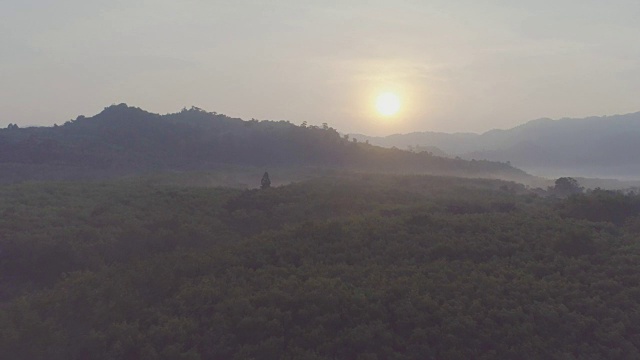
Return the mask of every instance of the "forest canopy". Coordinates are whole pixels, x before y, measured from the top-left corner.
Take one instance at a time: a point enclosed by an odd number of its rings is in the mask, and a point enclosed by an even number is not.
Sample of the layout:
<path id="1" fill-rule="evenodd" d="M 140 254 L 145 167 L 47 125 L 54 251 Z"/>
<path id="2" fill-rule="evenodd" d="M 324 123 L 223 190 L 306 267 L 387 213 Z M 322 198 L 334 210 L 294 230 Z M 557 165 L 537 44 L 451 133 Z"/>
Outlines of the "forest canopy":
<path id="1" fill-rule="evenodd" d="M 30 183 L 0 186 L 0 349 L 4 359 L 434 359 L 550 359 L 631 359 L 640 357 L 640 274 L 639 270 L 640 196 L 600 190 L 559 198 L 538 196 L 519 184 L 504 181 L 423 176 L 367 175 L 323 178 L 260 190 L 165 186 L 133 181 L 98 183 Z"/>

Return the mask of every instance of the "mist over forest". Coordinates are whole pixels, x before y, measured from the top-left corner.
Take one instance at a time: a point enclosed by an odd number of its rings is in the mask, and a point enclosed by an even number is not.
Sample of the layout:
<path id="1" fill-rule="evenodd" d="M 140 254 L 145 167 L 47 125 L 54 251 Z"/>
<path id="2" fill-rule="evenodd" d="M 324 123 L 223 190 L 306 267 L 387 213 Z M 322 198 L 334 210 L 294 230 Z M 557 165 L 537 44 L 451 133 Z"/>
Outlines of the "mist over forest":
<path id="1" fill-rule="evenodd" d="M 621 0 L 419 1 L 182 1 L 166 0 L 92 1 L 81 0 L 47 1 L 1 0 L 0 5 L 0 360 L 635 360 L 640 359 L 640 56 L 640 1 Z"/>
<path id="2" fill-rule="evenodd" d="M 369 137 L 342 135 L 331 126 L 296 125 L 286 121 L 245 121 L 193 107 L 162 116 L 120 103 L 94 116 L 77 118 L 55 126 L 22 128 L 14 124 L 0 131 L 0 351 L 3 359 L 317 359 L 634 359 L 640 357 L 640 242 L 640 189 L 632 183 L 567 176 L 544 178 L 532 175 L 507 162 L 446 157 L 447 146 L 415 145 L 409 150 L 379 147 Z M 472 145 L 476 135 L 456 135 Z M 532 123 L 521 130 L 529 135 Z"/>
<path id="3" fill-rule="evenodd" d="M 575 119 L 564 118 L 559 120 L 543 119 L 533 120 L 507 130 L 491 130 L 481 134 L 469 133 L 452 133 L 418 132 L 406 134 L 399 134 L 382 137 L 371 137 L 363 135 L 351 135 L 367 140 L 372 144 L 388 147 L 395 147 L 419 152 L 426 151 L 443 156 L 506 162 L 535 175 L 555 178 L 565 176 L 634 180 L 640 180 L 640 167 L 636 154 L 640 153 L 640 112 L 631 114 Z"/>

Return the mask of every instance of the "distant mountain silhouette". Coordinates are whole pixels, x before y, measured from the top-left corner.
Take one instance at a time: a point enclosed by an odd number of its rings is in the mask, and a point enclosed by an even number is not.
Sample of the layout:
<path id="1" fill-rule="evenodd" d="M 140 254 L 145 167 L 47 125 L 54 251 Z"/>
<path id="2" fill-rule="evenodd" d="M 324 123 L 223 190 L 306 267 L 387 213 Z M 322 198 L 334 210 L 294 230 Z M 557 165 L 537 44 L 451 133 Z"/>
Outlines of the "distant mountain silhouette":
<path id="1" fill-rule="evenodd" d="M 410 146 L 435 146 L 450 155 L 468 159 L 485 159 L 493 161 L 509 162 L 515 166 L 537 174 L 554 177 L 564 175 L 611 177 L 640 177 L 640 161 L 637 154 L 640 154 L 640 112 L 631 114 L 579 119 L 564 118 L 560 120 L 542 119 L 534 120 L 507 130 L 493 130 L 480 134 L 452 134 L 428 132 L 397 135 L 380 138 L 361 135 L 351 135 L 357 138 L 382 146 L 406 149 Z"/>
<path id="2" fill-rule="evenodd" d="M 102 112 L 92 117 L 81 116 L 60 126 L 20 128 L 13 127 L 0 130 L 0 180 L 7 181 L 82 178 L 97 178 L 167 171 L 201 171 L 214 170 L 221 165 L 298 167 L 311 166 L 363 171 L 417 173 L 478 177 L 498 177 L 518 180 L 529 178 L 527 174 L 504 163 L 485 161 L 469 161 L 439 157 L 427 152 L 412 152 L 395 149 L 387 149 L 343 137 L 332 127 L 298 126 L 285 121 L 245 121 L 196 108 L 186 109 L 174 114 L 158 115 L 124 104 L 109 106 Z"/>

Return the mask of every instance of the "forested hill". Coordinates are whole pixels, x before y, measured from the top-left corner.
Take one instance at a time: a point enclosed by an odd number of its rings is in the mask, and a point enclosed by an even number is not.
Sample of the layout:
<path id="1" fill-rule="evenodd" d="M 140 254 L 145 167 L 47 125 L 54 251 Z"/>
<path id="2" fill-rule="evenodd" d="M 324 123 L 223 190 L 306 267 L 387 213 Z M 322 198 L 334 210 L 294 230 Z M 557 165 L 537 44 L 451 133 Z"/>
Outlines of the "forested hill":
<path id="1" fill-rule="evenodd" d="M 195 108 L 185 109 L 179 113 L 160 115 L 147 112 L 141 109 L 121 104 L 108 107 L 102 112 L 92 117 L 81 116 L 60 126 L 19 128 L 13 125 L 0 131 L 0 180 L 7 181 L 82 178 L 99 178 L 148 172 L 210 170 L 222 165 L 271 167 L 275 166 L 286 167 L 313 166 L 367 171 L 421 173 L 481 177 L 496 177 L 518 180 L 526 179 L 529 175 L 504 163 L 452 159 L 394 149 L 385 149 L 342 136 L 334 129 L 325 124 L 321 127 L 301 125 L 297 126 L 285 121 L 247 121 Z"/>
<path id="2" fill-rule="evenodd" d="M 426 132 L 393 135 L 385 137 L 368 137 L 361 135 L 354 135 L 361 139 L 367 139 L 373 144 L 404 149 L 410 147 L 436 147 L 451 156 L 459 156 L 466 159 L 485 159 L 495 161 L 509 161 L 515 166 L 535 174 L 554 177 L 564 174 L 587 177 L 599 177 L 636 178 L 640 177 L 640 165 L 637 160 L 637 155 L 640 150 L 640 112 L 630 114 L 576 119 L 565 118 L 559 120 L 543 119 L 533 120 L 519 126 L 505 130 L 493 130 L 480 134 L 461 133 L 453 134 Z"/>

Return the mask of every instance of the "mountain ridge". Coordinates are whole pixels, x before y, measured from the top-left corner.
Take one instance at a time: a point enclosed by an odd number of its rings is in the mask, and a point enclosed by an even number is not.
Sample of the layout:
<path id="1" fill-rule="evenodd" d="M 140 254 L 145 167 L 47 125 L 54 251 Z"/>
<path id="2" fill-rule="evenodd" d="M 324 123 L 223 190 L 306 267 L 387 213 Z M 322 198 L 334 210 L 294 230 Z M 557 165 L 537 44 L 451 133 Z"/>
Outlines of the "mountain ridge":
<path id="1" fill-rule="evenodd" d="M 312 166 L 360 171 L 407 173 L 419 173 L 455 176 L 530 179 L 528 174 L 505 163 L 484 161 L 468 161 L 379 147 L 342 136 L 334 129 L 325 124 L 321 127 L 313 126 L 297 126 L 287 121 L 251 120 L 247 121 L 193 107 L 176 113 L 161 115 L 123 104 L 109 106 L 92 117 L 80 116 L 60 126 L 0 130 L 0 165 L 11 168 L 15 175 L 16 166 L 28 169 L 16 180 L 30 180 L 34 172 L 47 172 L 52 167 L 59 169 L 75 169 L 74 174 L 83 173 L 90 177 L 103 177 L 105 173 L 116 176 L 167 171 L 206 171 L 228 165 L 263 167 L 293 167 Z M 12 175 L 11 171 L 1 171 L 5 181 Z M 60 170 L 54 178 L 65 172 Z"/>
<path id="2" fill-rule="evenodd" d="M 403 148 L 410 146 L 434 146 L 448 154 L 466 159 L 483 159 L 494 161 L 509 162 L 527 171 L 540 170 L 536 175 L 548 175 L 566 169 L 578 176 L 601 176 L 640 177 L 640 165 L 634 157 L 640 150 L 640 112 L 608 116 L 594 116 L 583 118 L 564 118 L 557 120 L 543 118 L 529 121 L 509 129 L 492 129 L 480 134 L 468 133 L 451 133 L 417 132 L 406 134 L 396 134 L 385 137 L 370 137 L 363 135 L 352 135 L 376 145 Z"/>

